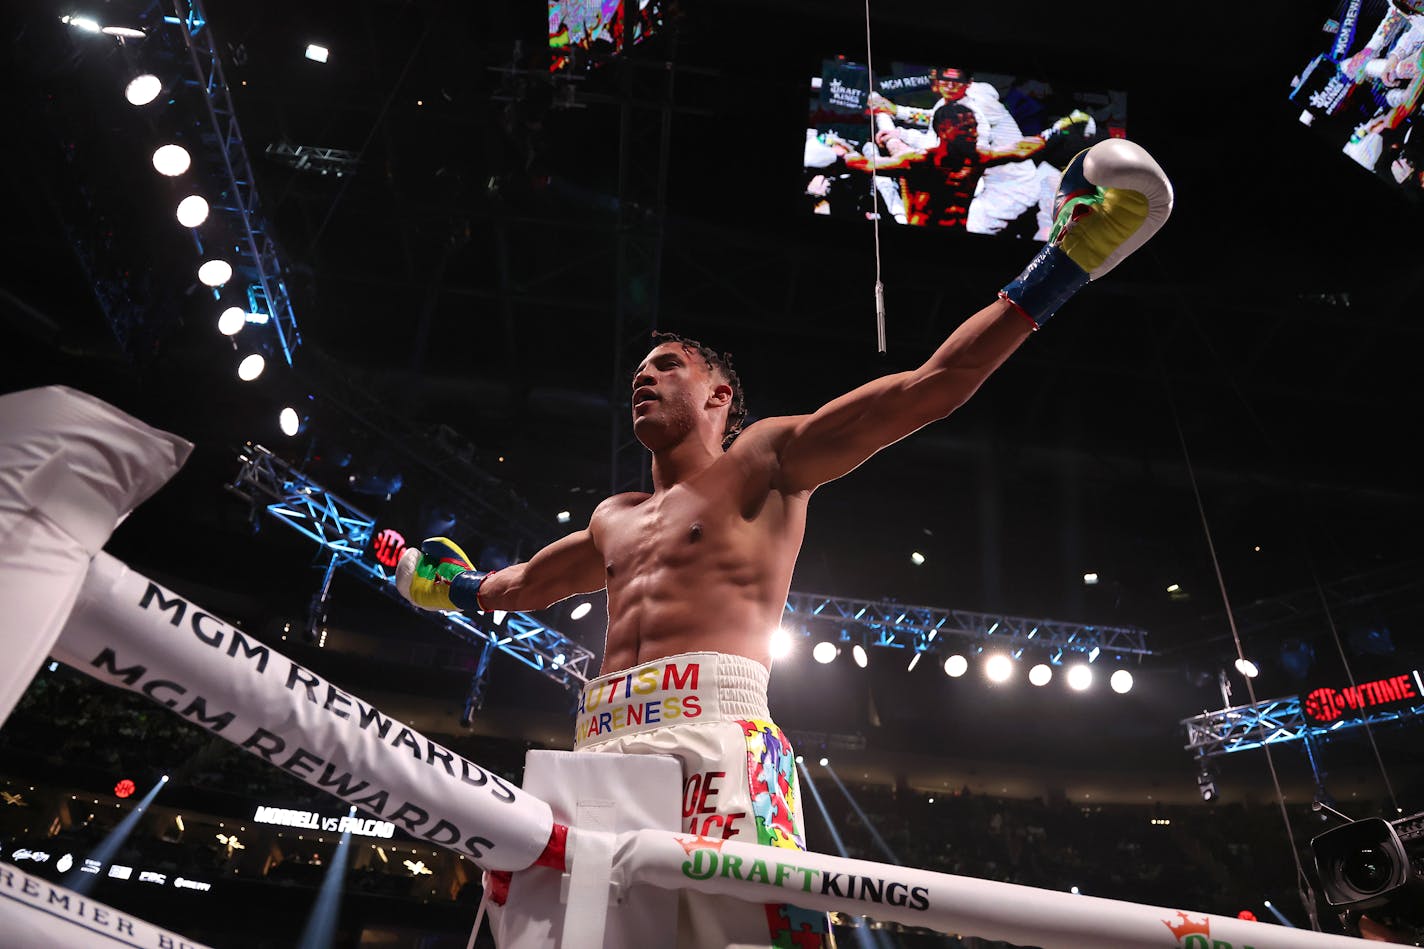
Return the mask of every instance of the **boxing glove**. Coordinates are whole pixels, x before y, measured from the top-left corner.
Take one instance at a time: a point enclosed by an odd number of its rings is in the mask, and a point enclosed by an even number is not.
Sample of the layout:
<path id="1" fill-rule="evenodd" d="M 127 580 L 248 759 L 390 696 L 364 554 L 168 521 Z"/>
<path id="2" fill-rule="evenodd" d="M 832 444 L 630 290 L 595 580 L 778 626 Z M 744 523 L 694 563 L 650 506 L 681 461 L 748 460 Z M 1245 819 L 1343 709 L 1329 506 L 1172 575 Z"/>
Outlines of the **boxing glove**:
<path id="1" fill-rule="evenodd" d="M 397 563 L 395 581 L 398 592 L 416 607 L 429 610 L 473 612 L 482 610 L 478 597 L 480 586 L 488 573 L 475 572 L 468 558 L 458 545 L 445 537 L 434 537 L 423 541 L 420 548 L 407 548 Z"/>
<path id="2" fill-rule="evenodd" d="M 1038 327 L 1087 282 L 1103 276 L 1151 237 L 1164 224 L 1172 209 L 1173 191 L 1165 174 L 1143 147 L 1124 139 L 1106 139 L 1078 153 L 1065 167 L 1053 204 L 1054 222 L 1045 246 L 1016 279 L 1001 290 L 999 298 L 1009 300 Z"/>

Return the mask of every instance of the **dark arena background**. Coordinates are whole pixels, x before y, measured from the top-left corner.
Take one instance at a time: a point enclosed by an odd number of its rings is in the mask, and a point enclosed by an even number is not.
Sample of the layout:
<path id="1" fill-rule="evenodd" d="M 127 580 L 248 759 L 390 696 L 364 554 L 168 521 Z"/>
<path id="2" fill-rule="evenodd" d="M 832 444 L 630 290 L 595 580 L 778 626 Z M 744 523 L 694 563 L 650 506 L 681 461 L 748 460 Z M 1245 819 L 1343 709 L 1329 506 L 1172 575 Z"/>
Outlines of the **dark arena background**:
<path id="1" fill-rule="evenodd" d="M 853 103 L 864 63 L 909 95 L 931 65 L 957 65 L 997 88 L 1029 136 L 1078 110 L 1150 150 L 1175 185 L 1175 213 L 1143 251 L 1072 300 L 962 408 L 816 492 L 778 643 L 770 707 L 805 760 L 809 847 L 887 863 L 1334 932 L 1352 931 L 1323 897 L 1311 839 L 1348 822 L 1424 812 L 1424 482 L 1419 473 L 1424 286 L 1415 113 L 1418 15 L 1408 3 L 1278 0 L 1222 5 L 927 3 L 841 0 L 667 0 L 603 25 L 572 23 L 590 5 L 520 1 L 14 0 L 4 6 L 4 212 L 0 323 L 4 392 L 63 383 L 196 443 L 180 474 L 118 528 L 109 552 L 432 738 L 518 782 L 528 748 L 571 748 L 574 685 L 598 672 L 605 627 L 602 595 L 572 598 L 538 613 L 444 621 L 405 607 L 387 579 L 400 547 L 436 533 L 456 538 L 486 568 L 517 561 L 586 521 L 602 497 L 646 483 L 646 455 L 631 434 L 628 381 L 656 328 L 732 352 L 753 418 L 806 412 L 871 377 L 916 366 L 1037 252 L 1032 213 L 996 234 L 901 225 L 842 156 L 866 147 L 853 121 L 817 109 L 833 77 Z M 341 845 L 341 804 L 143 699 L 47 662 L 0 731 L 0 859 L 57 882 L 134 814 L 95 876 L 93 898 L 214 947 L 466 947 L 482 891 L 474 863 L 366 815 Z M 871 948 L 1005 945 L 836 916 L 838 945 Z M 1375 914 L 1424 928 L 1422 898 L 1406 893 Z M 878 347 L 875 281 L 884 282 L 885 348 Z M 1364 68 L 1373 41 L 1393 72 Z M 171 144 L 188 158 L 161 174 Z"/>

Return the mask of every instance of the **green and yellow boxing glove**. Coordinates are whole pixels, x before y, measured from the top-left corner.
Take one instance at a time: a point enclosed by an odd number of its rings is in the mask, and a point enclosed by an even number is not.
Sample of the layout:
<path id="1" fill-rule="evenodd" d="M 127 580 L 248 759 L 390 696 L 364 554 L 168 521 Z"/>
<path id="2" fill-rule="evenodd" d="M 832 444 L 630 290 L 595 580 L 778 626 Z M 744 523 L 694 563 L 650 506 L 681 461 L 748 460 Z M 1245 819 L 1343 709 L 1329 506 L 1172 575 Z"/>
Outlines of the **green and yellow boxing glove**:
<path id="1" fill-rule="evenodd" d="M 472 612 L 482 610 L 478 597 L 480 585 L 488 574 L 475 571 L 463 550 L 448 538 L 434 537 L 423 541 L 420 548 L 406 548 L 397 564 L 395 580 L 398 592 L 416 607 L 429 610 Z"/>
<path id="2" fill-rule="evenodd" d="M 1054 203 L 1054 224 L 1047 242 L 1020 275 L 1000 292 L 1000 297 L 1010 301 L 1038 327 L 1087 282 L 1104 275 L 1149 239 L 1164 223 L 1172 210 L 1173 190 L 1165 174 L 1143 147 L 1124 139 L 1106 139 L 1075 155 L 1063 172 Z"/>

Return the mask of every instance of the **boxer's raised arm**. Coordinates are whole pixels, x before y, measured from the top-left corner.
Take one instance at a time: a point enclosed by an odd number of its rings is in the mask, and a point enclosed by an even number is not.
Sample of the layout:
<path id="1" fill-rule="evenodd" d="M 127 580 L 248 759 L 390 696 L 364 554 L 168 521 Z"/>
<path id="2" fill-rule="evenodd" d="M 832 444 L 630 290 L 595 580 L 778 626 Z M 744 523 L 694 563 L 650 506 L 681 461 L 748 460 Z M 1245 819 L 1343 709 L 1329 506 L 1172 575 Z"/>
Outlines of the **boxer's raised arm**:
<path id="1" fill-rule="evenodd" d="M 480 585 L 479 602 L 482 608 L 521 611 L 540 609 L 573 595 L 597 591 L 605 586 L 606 578 L 602 556 L 596 548 L 589 529 L 585 528 L 564 536 L 543 548 L 526 561 L 489 573 Z"/>
<path id="2" fill-rule="evenodd" d="M 793 420 L 779 445 L 779 484 L 787 492 L 810 490 L 853 470 L 880 450 L 932 422 L 945 417 L 962 405 L 1034 329 L 1008 302 L 1000 300 L 984 308 L 960 326 L 919 369 L 883 376 L 831 401 L 816 412 Z"/>
<path id="3" fill-rule="evenodd" d="M 605 586 L 603 561 L 587 527 L 548 544 L 527 561 L 487 572 L 479 570 L 454 541 L 441 537 L 426 539 L 419 548 L 407 548 L 396 567 L 395 584 L 400 594 L 417 607 L 429 610 L 472 612 L 486 610 L 523 611 L 541 609 L 572 595 L 597 591 Z"/>
<path id="4" fill-rule="evenodd" d="M 872 381 L 836 399 L 810 415 L 784 420 L 771 444 L 775 452 L 779 486 L 786 492 L 807 491 L 849 472 L 883 448 L 955 410 L 973 394 L 991 373 L 1034 331 L 1081 287 L 1108 272 L 1149 238 L 1169 217 L 1173 200 L 1172 188 L 1161 168 L 1142 147 L 1123 139 L 1108 139 L 1082 151 L 1065 168 L 1055 202 L 1055 224 L 1048 242 L 1018 277 L 1001 291 L 997 300 L 962 323 L 921 367 Z"/>

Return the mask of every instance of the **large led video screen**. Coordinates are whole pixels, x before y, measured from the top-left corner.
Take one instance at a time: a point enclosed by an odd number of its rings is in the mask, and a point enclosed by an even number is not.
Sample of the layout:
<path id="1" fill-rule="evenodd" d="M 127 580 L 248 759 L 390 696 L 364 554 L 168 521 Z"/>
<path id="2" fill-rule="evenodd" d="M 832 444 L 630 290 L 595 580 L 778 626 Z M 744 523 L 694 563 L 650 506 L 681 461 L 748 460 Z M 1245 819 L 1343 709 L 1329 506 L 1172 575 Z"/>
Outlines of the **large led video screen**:
<path id="1" fill-rule="evenodd" d="M 803 166 L 804 204 L 809 213 L 838 218 L 1046 241 L 1050 229 L 1052 200 L 1064 166 L 1076 153 L 1104 137 L 1126 137 L 1126 92 L 1069 89 L 1045 80 L 998 73 L 973 73 L 964 66 L 893 63 L 883 72 L 877 63 L 873 86 L 867 66 L 842 57 L 824 59 L 820 75 L 812 77 Z"/>
<path id="2" fill-rule="evenodd" d="M 548 0 L 548 25 L 551 72 L 592 67 L 600 61 L 623 52 L 661 29 L 664 19 L 664 0 Z"/>
<path id="3" fill-rule="evenodd" d="M 1336 146 L 1352 161 L 1399 191 L 1417 199 L 1424 188 L 1424 131 L 1414 133 L 1424 92 L 1424 0 L 1338 0 L 1322 19 L 1319 43 L 1299 73 L 1291 78 L 1289 98 L 1300 107 L 1299 121 Z"/>

